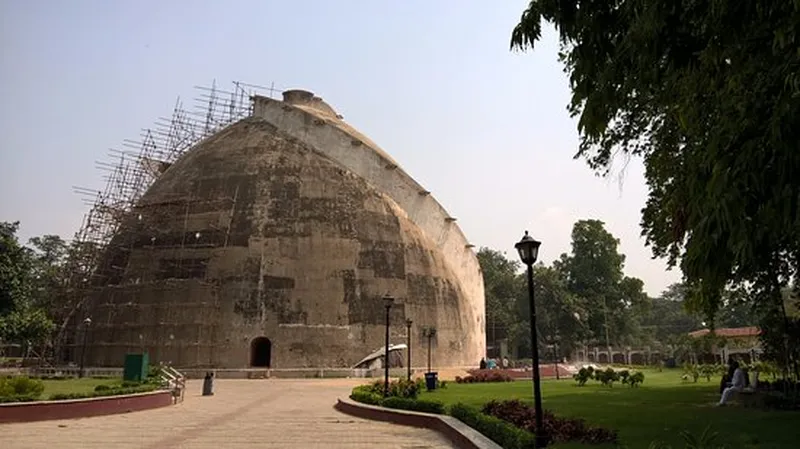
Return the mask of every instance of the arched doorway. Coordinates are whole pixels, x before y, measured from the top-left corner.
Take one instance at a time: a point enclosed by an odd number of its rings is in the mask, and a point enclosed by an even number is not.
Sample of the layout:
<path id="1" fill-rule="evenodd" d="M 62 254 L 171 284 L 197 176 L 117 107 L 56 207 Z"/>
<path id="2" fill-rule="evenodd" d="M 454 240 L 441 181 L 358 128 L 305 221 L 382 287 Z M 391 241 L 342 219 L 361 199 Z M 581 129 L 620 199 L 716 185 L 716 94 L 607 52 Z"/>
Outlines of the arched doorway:
<path id="1" fill-rule="evenodd" d="M 251 367 L 256 367 L 271 368 L 271 341 L 265 337 L 256 337 L 251 341 L 250 354 L 250 363 Z"/>

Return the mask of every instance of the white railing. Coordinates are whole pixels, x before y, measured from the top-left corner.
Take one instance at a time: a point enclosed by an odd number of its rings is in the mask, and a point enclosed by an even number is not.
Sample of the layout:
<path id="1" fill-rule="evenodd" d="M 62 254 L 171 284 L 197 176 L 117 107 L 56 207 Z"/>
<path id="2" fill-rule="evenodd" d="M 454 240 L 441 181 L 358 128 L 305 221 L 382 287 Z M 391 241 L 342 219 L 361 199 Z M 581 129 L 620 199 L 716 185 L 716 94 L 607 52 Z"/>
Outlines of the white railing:
<path id="1" fill-rule="evenodd" d="M 186 376 L 173 367 L 168 365 L 161 366 L 159 375 L 162 383 L 162 387 L 167 389 L 172 392 L 173 403 L 183 402 L 186 386 Z"/>

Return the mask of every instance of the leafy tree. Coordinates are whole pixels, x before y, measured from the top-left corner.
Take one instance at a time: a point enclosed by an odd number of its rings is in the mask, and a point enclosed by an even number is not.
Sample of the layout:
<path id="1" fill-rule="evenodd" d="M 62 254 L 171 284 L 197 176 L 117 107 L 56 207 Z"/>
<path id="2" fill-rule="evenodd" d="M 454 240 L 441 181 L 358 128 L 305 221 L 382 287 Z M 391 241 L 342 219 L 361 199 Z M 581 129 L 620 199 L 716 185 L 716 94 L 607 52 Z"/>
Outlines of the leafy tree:
<path id="1" fill-rule="evenodd" d="M 37 306 L 32 299 L 36 281 L 34 270 L 36 259 L 33 251 L 19 244 L 16 234 L 19 227 L 19 222 L 12 223 L 2 222 L 0 226 L 0 340 L 28 344 L 41 344 L 48 338 L 53 326 L 46 313 L 42 308 Z"/>
<path id="2" fill-rule="evenodd" d="M 31 261 L 28 250 L 20 245 L 16 236 L 19 226 L 19 222 L 9 223 L 3 221 L 0 225 L 0 317 L 14 310 L 17 305 L 27 300 L 31 289 L 29 273 Z"/>
<path id="3" fill-rule="evenodd" d="M 671 285 L 658 297 L 652 299 L 652 306 L 643 317 L 642 325 L 653 343 L 665 345 L 670 344 L 676 345 L 674 336 L 686 336 L 690 332 L 701 328 L 702 324 L 701 318 L 688 312 L 684 306 L 686 291 L 685 285 L 681 283 L 676 283 Z"/>
<path id="4" fill-rule="evenodd" d="M 44 235 L 46 236 L 30 238 L 29 243 L 33 248 L 31 272 L 32 282 L 31 300 L 33 304 L 46 310 L 53 311 L 60 306 L 66 275 L 64 268 L 68 254 L 68 246 L 60 236 L 54 235 Z"/>
<path id="5" fill-rule="evenodd" d="M 506 338 L 513 344 L 524 329 L 517 307 L 518 299 L 521 295 L 522 289 L 518 275 L 520 268 L 520 262 L 507 259 L 503 253 L 487 248 L 482 248 L 476 253 L 483 273 L 486 309 L 486 333 L 489 346 L 496 346 L 499 340 Z"/>
<path id="6" fill-rule="evenodd" d="M 570 79 L 572 97 L 568 111 L 579 118 L 580 145 L 576 157 L 585 158 L 593 169 L 607 175 L 615 155 L 643 157 L 649 194 L 642 218 L 643 234 L 656 257 L 667 257 L 671 266 L 679 263 L 692 293 L 688 302 L 711 318 L 723 302 L 722 290 L 731 283 L 751 286 L 751 300 L 777 307 L 780 289 L 797 276 L 800 269 L 800 154 L 797 144 L 800 139 L 800 52 L 795 51 L 800 45 L 800 2 L 767 0 L 718 2 L 621 0 L 607 3 L 585 0 L 532 0 L 512 33 L 511 47 L 520 50 L 532 48 L 541 36 L 542 21 L 554 24 L 559 32 L 561 45 L 560 58 Z"/>
<path id="7" fill-rule="evenodd" d="M 642 291 L 643 285 L 641 280 L 625 277 L 623 273 L 625 256 L 618 252 L 619 240 L 606 230 L 602 220 L 580 220 L 574 224 L 572 232 L 572 251 L 570 255 L 563 254 L 559 260 L 554 264 L 555 268 L 565 276 L 566 287 L 577 299 L 577 303 L 586 314 L 582 314 L 593 339 L 596 343 L 609 345 L 630 343 L 638 330 L 638 318 L 636 310 L 641 314 L 649 302 L 647 295 Z"/>
<path id="8" fill-rule="evenodd" d="M 580 299 L 571 293 L 567 287 L 566 278 L 563 273 L 552 267 L 548 267 L 542 264 L 537 264 L 534 268 L 534 288 L 537 316 L 537 332 L 540 345 L 548 345 L 552 347 L 557 344 L 560 356 L 568 355 L 577 346 L 588 337 L 587 333 L 580 320 L 580 316 L 586 316 L 586 312 L 580 303 Z M 529 323 L 530 310 L 528 297 L 526 293 L 520 300 L 519 309 L 525 322 Z M 530 348 L 530 336 L 526 334 L 524 342 Z M 523 272 L 521 279 L 526 276 Z"/>

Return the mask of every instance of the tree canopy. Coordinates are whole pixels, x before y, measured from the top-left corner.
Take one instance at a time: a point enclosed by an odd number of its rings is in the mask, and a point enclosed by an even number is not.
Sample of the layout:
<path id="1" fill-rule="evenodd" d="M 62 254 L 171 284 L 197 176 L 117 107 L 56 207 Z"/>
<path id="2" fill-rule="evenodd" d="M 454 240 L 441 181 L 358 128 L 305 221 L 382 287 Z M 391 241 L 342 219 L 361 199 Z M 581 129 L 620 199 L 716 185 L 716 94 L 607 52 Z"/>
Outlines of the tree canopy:
<path id="1" fill-rule="evenodd" d="M 561 46 L 559 57 L 569 77 L 572 95 L 568 110 L 577 117 L 581 141 L 576 156 L 583 158 L 599 173 L 608 174 L 614 155 L 639 156 L 644 160 L 649 196 L 642 213 L 643 234 L 656 257 L 667 257 L 671 266 L 679 263 L 691 293 L 690 304 L 711 318 L 723 302 L 722 292 L 728 284 L 749 285 L 754 299 L 779 298 L 780 287 L 797 277 L 800 266 L 800 134 L 800 24 L 800 2 L 783 0 L 654 2 L 641 0 L 602 2 L 583 0 L 532 0 L 512 33 L 511 49 L 525 50 L 536 46 L 545 21 L 557 27 Z"/>
<path id="2" fill-rule="evenodd" d="M 53 291 L 47 291 L 44 286 L 49 284 L 48 275 L 51 271 L 47 262 L 39 259 L 40 255 L 19 243 L 16 233 L 19 227 L 19 222 L 11 223 L 1 222 L 0 227 L 0 341 L 26 344 L 40 344 L 45 342 L 53 328 L 53 324 L 47 313 L 48 304 L 41 302 Z"/>

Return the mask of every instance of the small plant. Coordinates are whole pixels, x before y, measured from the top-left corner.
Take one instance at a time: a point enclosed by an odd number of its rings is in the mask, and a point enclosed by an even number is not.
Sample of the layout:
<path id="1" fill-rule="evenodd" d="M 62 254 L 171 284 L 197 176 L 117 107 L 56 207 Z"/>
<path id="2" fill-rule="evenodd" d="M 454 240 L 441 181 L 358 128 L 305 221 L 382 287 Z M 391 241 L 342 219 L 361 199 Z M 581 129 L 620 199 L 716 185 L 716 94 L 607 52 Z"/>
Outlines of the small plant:
<path id="1" fill-rule="evenodd" d="M 627 382 L 632 388 L 638 387 L 639 385 L 643 383 L 645 378 L 644 373 L 637 371 L 632 374 L 628 377 Z"/>
<path id="2" fill-rule="evenodd" d="M 700 376 L 700 372 L 696 364 L 692 364 L 686 363 L 684 366 L 684 373 L 682 377 L 683 381 L 687 381 L 691 379 L 695 383 L 697 382 Z"/>
<path id="3" fill-rule="evenodd" d="M 680 434 L 684 441 L 684 449 L 725 449 L 724 446 L 719 446 L 714 443 L 718 435 L 718 433 L 711 431 L 710 425 L 703 432 L 700 437 L 696 437 L 689 432 L 684 430 Z M 660 441 L 654 441 L 649 445 L 648 449 L 673 449 L 672 446 Z"/>
<path id="4" fill-rule="evenodd" d="M 725 368 L 723 365 L 713 364 L 702 364 L 695 368 L 699 376 L 706 378 L 707 382 L 710 382 L 712 377 L 723 374 L 725 372 Z M 696 377 L 695 380 L 696 383 Z"/>
<path id="5" fill-rule="evenodd" d="M 599 370 L 595 372 L 595 379 L 601 382 L 602 385 L 606 386 L 613 387 L 613 383 L 619 379 L 619 374 L 609 367 L 605 370 Z"/>
<path id="6" fill-rule="evenodd" d="M 0 402 L 24 402 L 37 400 L 44 390 L 44 383 L 38 379 L 34 379 L 24 376 L 16 377 L 0 377 Z"/>
<path id="7" fill-rule="evenodd" d="M 413 380 L 399 379 L 397 380 L 390 381 L 388 395 L 390 397 L 416 398 L 424 386 L 424 379 Z M 384 381 L 378 380 L 366 386 L 358 387 L 356 388 L 362 388 L 366 391 L 376 394 L 382 397 L 384 392 Z"/>
<path id="8" fill-rule="evenodd" d="M 578 386 L 584 386 L 589 380 L 593 379 L 593 371 L 592 367 L 582 367 L 577 373 L 573 375 L 573 379 L 577 382 Z"/>
<path id="9" fill-rule="evenodd" d="M 625 369 L 618 371 L 618 377 L 622 384 L 627 384 L 628 378 L 630 375 L 630 371 L 626 369 Z"/>

